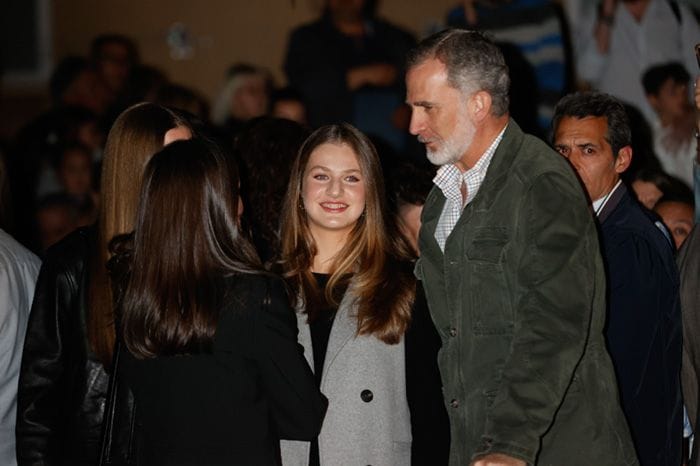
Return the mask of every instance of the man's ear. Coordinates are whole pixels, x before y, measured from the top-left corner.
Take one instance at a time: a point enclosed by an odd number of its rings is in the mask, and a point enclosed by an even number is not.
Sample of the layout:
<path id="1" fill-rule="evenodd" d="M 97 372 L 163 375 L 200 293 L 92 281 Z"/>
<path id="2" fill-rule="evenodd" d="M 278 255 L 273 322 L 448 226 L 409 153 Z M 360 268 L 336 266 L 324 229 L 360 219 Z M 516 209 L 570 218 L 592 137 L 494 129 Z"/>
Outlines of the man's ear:
<path id="1" fill-rule="evenodd" d="M 632 161 L 632 157 L 633 155 L 631 146 L 625 146 L 619 150 L 616 158 L 614 164 L 615 172 L 620 174 L 628 169 Z"/>
<path id="2" fill-rule="evenodd" d="M 492 96 L 487 92 L 482 90 L 474 93 L 471 97 L 469 103 L 469 110 L 473 121 L 478 122 L 484 120 L 490 113 L 492 102 Z"/>

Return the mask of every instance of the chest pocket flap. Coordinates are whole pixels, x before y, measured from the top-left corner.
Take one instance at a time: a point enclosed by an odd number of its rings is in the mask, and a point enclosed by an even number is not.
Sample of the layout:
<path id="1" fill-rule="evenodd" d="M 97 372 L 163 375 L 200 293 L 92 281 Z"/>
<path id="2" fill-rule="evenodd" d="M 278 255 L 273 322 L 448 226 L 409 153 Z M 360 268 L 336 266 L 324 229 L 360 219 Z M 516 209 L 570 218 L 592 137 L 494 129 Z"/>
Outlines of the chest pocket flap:
<path id="1" fill-rule="evenodd" d="M 504 249 L 508 242 L 508 230 L 504 227 L 477 227 L 471 241 L 466 246 L 466 254 L 469 260 L 491 263 L 499 263 L 502 259 Z"/>

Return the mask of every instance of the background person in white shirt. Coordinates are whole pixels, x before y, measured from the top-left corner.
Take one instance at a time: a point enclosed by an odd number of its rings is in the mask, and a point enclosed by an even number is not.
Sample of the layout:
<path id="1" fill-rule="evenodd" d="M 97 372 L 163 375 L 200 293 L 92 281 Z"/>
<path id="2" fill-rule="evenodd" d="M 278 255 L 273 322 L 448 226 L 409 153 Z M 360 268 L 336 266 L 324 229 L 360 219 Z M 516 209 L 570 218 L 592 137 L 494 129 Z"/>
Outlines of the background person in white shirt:
<path id="1" fill-rule="evenodd" d="M 15 447 L 15 428 L 17 387 L 24 337 L 36 280 L 41 261 L 32 253 L 22 246 L 8 234 L 0 228 L 0 464 L 8 466 L 16 466 Z"/>
<path id="2" fill-rule="evenodd" d="M 641 82 L 642 73 L 653 65 L 675 61 L 681 62 L 689 70 L 695 70 L 697 66 L 693 47 L 700 39 L 700 27 L 689 9 L 676 0 L 602 0 L 602 2 L 582 2 L 582 9 L 577 16 L 579 20 L 574 23 L 574 49 L 576 57 L 576 70 L 580 79 L 587 82 L 600 91 L 608 93 L 638 108 L 649 122 L 655 117 L 653 111 L 646 99 Z"/>

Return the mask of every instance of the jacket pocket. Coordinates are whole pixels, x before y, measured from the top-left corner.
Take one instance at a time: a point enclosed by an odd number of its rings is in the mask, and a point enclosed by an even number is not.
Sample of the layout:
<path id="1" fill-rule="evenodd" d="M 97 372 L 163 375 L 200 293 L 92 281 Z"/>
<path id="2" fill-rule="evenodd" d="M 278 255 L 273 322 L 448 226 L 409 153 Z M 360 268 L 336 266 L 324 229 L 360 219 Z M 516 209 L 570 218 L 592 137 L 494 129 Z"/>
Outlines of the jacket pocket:
<path id="1" fill-rule="evenodd" d="M 505 260 L 505 250 L 508 243 L 508 234 L 506 228 L 501 227 L 480 228 L 476 231 L 472 241 L 466 247 L 466 254 L 469 267 L 468 287 L 472 312 L 472 329 L 475 334 L 488 335 L 512 334 L 513 324 L 513 316 L 510 291 L 504 270 Z"/>
<path id="2" fill-rule="evenodd" d="M 474 236 L 470 243 L 466 245 L 466 254 L 469 261 L 489 263 L 501 263 L 503 259 L 504 249 L 508 242 L 508 233 L 506 227 L 481 227 L 476 229 Z"/>

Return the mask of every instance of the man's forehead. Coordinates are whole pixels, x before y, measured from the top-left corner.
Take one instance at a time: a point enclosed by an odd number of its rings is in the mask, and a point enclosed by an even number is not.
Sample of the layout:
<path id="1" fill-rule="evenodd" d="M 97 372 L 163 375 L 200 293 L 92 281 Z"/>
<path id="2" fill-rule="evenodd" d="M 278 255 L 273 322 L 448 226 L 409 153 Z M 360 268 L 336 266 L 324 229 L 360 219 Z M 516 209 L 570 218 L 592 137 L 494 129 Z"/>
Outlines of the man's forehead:
<path id="1" fill-rule="evenodd" d="M 444 64 L 436 59 L 430 59 L 428 64 L 427 60 L 409 69 L 406 76 L 407 90 L 407 103 L 414 104 L 420 101 L 425 101 L 440 100 L 439 95 L 453 91 L 460 92 L 449 84 L 447 70 Z"/>
<path id="2" fill-rule="evenodd" d="M 607 117 L 603 116 L 587 116 L 583 117 L 569 116 L 563 116 L 558 123 L 555 136 L 558 138 L 563 137 L 581 136 L 605 138 L 608 132 Z"/>

